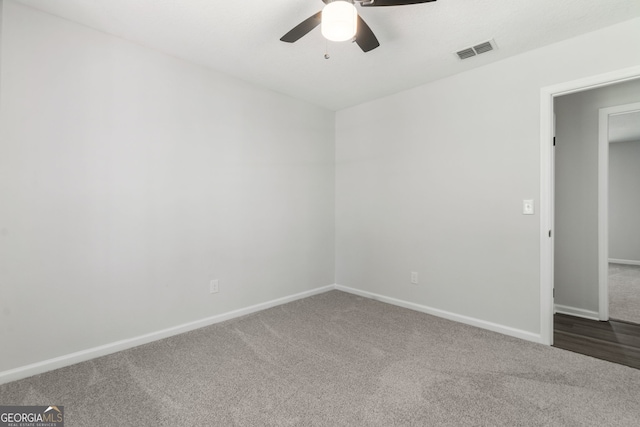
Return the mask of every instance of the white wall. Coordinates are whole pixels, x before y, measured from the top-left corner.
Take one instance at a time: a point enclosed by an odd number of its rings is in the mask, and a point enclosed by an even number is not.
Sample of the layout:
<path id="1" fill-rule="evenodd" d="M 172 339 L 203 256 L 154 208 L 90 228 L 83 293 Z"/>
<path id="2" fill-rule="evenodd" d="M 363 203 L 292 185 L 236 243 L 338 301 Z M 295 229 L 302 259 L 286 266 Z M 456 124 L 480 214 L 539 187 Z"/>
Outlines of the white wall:
<path id="1" fill-rule="evenodd" d="M 2 22 L 2 54 L 0 116 L 0 367 L 1 371 L 158 330 L 334 283 L 334 113 L 249 85 L 229 77 L 58 18 L 5 1 Z M 209 279 L 220 279 L 220 294 L 209 295 Z"/>
<path id="2" fill-rule="evenodd" d="M 609 258 L 613 259 L 640 262 L 640 141 L 613 143 L 609 145 Z"/>
<path id="3" fill-rule="evenodd" d="M 598 263 L 598 131 L 599 109 L 618 105 L 627 104 L 640 101 L 640 80 L 636 80 L 559 97 L 555 101 L 556 127 L 556 146 L 555 159 L 556 163 L 555 210 L 555 276 L 556 304 L 571 308 L 597 313 L 599 305 Z"/>
<path id="4" fill-rule="evenodd" d="M 391 96 L 338 112 L 336 122 L 336 283 L 451 313 L 463 319 L 473 319 L 535 334 L 540 334 L 540 217 L 522 215 L 522 199 L 538 199 L 540 192 L 540 92 L 543 87 L 640 64 L 640 19 L 635 19 Z M 410 284 L 410 271 L 419 272 L 419 285 Z"/>
<path id="5" fill-rule="evenodd" d="M 633 48 L 640 37 L 640 19 L 624 23 L 337 113 L 331 112 L 257 88 L 197 66 L 51 16 L 5 1 L 1 28 L 0 109 L 0 343 L 0 371 L 240 308 L 334 282 L 334 263 L 338 283 L 532 333 L 539 333 L 539 217 L 521 215 L 521 201 L 539 195 L 539 96 L 541 87 L 639 64 L 640 52 Z M 208 295 L 208 281 L 220 278 L 220 294 Z M 409 271 L 420 272 L 420 285 L 409 284 Z"/>

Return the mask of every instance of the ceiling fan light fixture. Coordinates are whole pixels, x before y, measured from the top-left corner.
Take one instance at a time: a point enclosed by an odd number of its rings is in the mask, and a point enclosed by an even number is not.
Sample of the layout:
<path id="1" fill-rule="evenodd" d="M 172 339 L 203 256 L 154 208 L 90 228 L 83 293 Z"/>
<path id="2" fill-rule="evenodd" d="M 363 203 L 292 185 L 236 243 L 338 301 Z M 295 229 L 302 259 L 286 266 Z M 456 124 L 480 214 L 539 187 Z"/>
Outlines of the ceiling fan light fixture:
<path id="1" fill-rule="evenodd" d="M 344 41 L 352 39 L 356 35 L 357 29 L 357 11 L 355 5 L 349 2 L 342 0 L 338 0 L 327 4 L 322 10 L 321 29 L 322 35 L 327 39 L 331 41 Z"/>

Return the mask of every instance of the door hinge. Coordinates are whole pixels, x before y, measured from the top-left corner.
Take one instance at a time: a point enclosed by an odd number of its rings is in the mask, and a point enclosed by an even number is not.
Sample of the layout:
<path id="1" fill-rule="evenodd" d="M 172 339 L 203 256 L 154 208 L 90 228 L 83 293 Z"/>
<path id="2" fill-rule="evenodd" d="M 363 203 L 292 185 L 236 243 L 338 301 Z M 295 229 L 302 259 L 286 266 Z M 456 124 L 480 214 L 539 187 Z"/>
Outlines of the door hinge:
<path id="1" fill-rule="evenodd" d="M 555 297 L 555 288 L 552 289 L 552 295 L 554 299 Z"/>
<path id="2" fill-rule="evenodd" d="M 549 230 L 548 235 L 550 238 L 552 235 L 552 234 L 551 230 Z"/>
<path id="3" fill-rule="evenodd" d="M 555 148 L 556 144 L 556 138 L 554 135 L 553 140 L 553 145 Z"/>

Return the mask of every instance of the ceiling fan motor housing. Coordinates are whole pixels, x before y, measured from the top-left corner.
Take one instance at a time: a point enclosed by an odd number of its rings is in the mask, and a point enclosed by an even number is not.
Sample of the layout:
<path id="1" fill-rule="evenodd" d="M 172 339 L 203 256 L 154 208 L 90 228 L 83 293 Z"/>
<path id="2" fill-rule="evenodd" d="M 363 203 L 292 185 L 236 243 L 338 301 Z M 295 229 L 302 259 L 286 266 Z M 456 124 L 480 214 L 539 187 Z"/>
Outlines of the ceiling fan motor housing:
<path id="1" fill-rule="evenodd" d="M 324 37 L 333 41 L 340 41 L 353 40 L 360 47 L 363 52 L 368 52 L 378 47 L 380 44 L 372 30 L 357 12 L 354 2 L 365 8 L 372 7 L 401 6 L 432 2 L 437 0 L 322 0 L 325 4 L 323 10 L 311 16 L 296 26 L 279 39 L 284 42 L 294 43 L 318 26 L 321 26 L 321 30 Z M 335 16 L 329 17 L 335 12 Z"/>

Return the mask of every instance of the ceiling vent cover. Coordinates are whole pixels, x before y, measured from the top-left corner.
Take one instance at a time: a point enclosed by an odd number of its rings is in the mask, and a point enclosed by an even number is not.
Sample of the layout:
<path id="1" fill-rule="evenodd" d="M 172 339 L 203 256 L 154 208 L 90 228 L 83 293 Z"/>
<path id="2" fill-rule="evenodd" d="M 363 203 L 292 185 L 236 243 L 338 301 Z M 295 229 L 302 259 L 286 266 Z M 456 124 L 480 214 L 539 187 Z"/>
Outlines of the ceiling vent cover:
<path id="1" fill-rule="evenodd" d="M 492 51 L 497 49 L 497 47 L 494 40 L 492 39 L 487 41 L 483 42 L 471 47 L 466 48 L 456 52 L 457 57 L 461 60 L 467 59 L 484 53 Z"/>
<path id="2" fill-rule="evenodd" d="M 477 55 L 473 48 L 469 48 L 457 52 L 458 57 L 462 60 L 462 59 L 466 59 Z"/>

